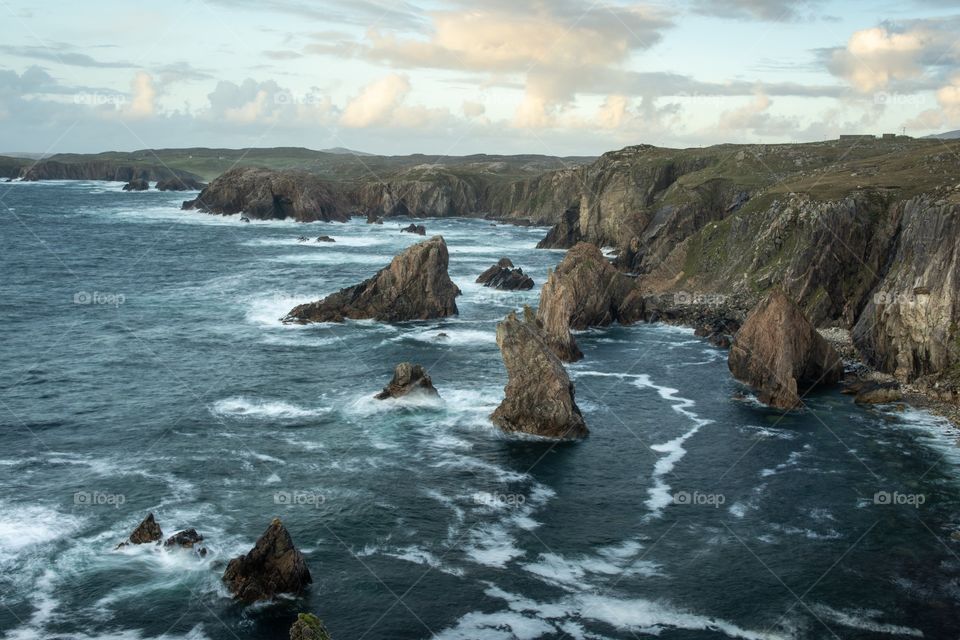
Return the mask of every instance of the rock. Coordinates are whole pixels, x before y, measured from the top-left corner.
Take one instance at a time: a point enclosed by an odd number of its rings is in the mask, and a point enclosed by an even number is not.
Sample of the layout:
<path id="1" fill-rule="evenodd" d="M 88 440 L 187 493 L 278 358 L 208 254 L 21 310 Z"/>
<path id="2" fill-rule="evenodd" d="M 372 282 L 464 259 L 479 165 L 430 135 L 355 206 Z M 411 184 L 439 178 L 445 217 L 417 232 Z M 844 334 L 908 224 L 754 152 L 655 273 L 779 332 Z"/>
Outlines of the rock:
<path id="1" fill-rule="evenodd" d="M 502 258 L 498 263 L 485 271 L 477 278 L 476 282 L 485 286 L 503 290 L 528 290 L 534 288 L 534 281 L 523 273 L 522 269 L 514 267 L 513 263 L 507 258 Z"/>
<path id="2" fill-rule="evenodd" d="M 335 239 L 327 235 L 322 235 L 316 239 L 316 242 L 321 243 L 336 243 Z"/>
<path id="3" fill-rule="evenodd" d="M 392 380 L 380 393 L 375 396 L 377 400 L 384 400 L 390 398 L 397 398 L 413 394 L 440 397 L 433 384 L 430 377 L 422 366 L 405 362 L 396 366 Z"/>
<path id="4" fill-rule="evenodd" d="M 424 225 L 416 225 L 411 223 L 411 224 L 401 230 L 401 232 L 411 233 L 422 236 L 426 236 L 426 229 Z"/>
<path id="5" fill-rule="evenodd" d="M 779 288 L 773 290 L 748 316 L 735 338 L 729 354 L 728 365 L 734 377 L 756 389 L 761 402 L 780 409 L 794 409 L 802 405 L 801 395 L 815 387 L 837 383 L 844 376 L 841 357 L 809 322 L 797 304 Z"/>
<path id="6" fill-rule="evenodd" d="M 897 383 L 884 383 L 873 381 L 863 381 L 849 385 L 844 389 L 844 393 L 853 394 L 855 403 L 860 404 L 889 404 L 899 402 L 903 399 L 903 394 Z"/>
<path id="7" fill-rule="evenodd" d="M 245 555 L 236 557 L 230 561 L 223 576 L 223 580 L 236 599 L 249 603 L 272 598 L 279 594 L 299 594 L 313 581 L 301 551 L 296 549 L 288 532 L 279 518 L 275 518 L 250 551 Z"/>
<path id="8" fill-rule="evenodd" d="M 585 437 L 589 432 L 574 398 L 574 387 L 561 362 L 546 341 L 542 326 L 529 307 L 525 307 L 522 321 L 514 312 L 497 325 L 497 340 L 508 375 L 508 382 L 505 388 L 505 398 L 491 416 L 493 422 L 506 432 L 521 433 L 559 439 L 573 439 Z"/>
<path id="9" fill-rule="evenodd" d="M 159 181 L 174 178 L 197 180 L 199 176 L 180 170 L 170 169 L 159 164 L 127 163 L 100 159 L 60 161 L 60 160 L 46 159 L 23 167 L 19 177 L 25 181 L 52 180 L 80 180 L 126 182 L 134 180 Z"/>
<path id="10" fill-rule="evenodd" d="M 447 333 L 443 332 L 439 332 L 435 337 L 439 340 L 444 340 L 449 339 L 449 335 Z"/>
<path id="11" fill-rule="evenodd" d="M 189 177 L 173 177 L 157 181 L 156 189 L 160 191 L 199 191 L 205 188 L 207 185 L 200 181 Z"/>
<path id="12" fill-rule="evenodd" d="M 201 211 L 213 214 L 230 215 L 241 213 L 252 219 L 293 219 L 300 222 L 331 221 L 347 222 L 350 217 L 350 209 L 335 185 L 315 175 L 304 171 L 290 170 L 277 171 L 252 167 L 242 167 L 229 170 L 210 183 L 195 199 L 184 203 L 183 209 Z"/>
<path id="13" fill-rule="evenodd" d="M 303 243 L 308 242 L 309 239 L 305 236 L 299 236 L 297 239 L 298 242 Z"/>
<path id="14" fill-rule="evenodd" d="M 561 220 L 548 232 L 547 236 L 535 246 L 539 249 L 566 249 L 571 248 L 583 239 L 580 229 L 580 214 L 578 208 L 570 208 L 564 214 Z"/>
<path id="15" fill-rule="evenodd" d="M 549 276 L 541 292 L 537 315 L 544 327 L 548 342 L 561 360 L 572 362 L 582 358 L 582 353 L 569 329 L 581 330 L 596 326 L 606 326 L 614 322 L 628 324 L 642 319 L 644 303 L 632 279 L 616 270 L 603 255 L 598 246 L 588 243 L 579 243 L 567 252 L 563 260 Z"/>
<path id="16" fill-rule="evenodd" d="M 145 191 L 149 189 L 149 181 L 142 179 L 132 179 L 123 187 L 123 191 Z"/>
<path id="17" fill-rule="evenodd" d="M 461 292 L 448 276 L 449 255 L 443 237 L 437 236 L 429 240 L 415 244 L 398 254 L 388 266 L 366 281 L 335 293 L 320 301 L 301 305 L 295 308 L 282 320 L 286 323 L 341 322 L 347 319 L 373 319 L 384 322 L 396 322 L 439 318 L 457 314 L 456 298 Z"/>
<path id="18" fill-rule="evenodd" d="M 240 222 L 243 223 L 249 223 L 251 222 L 249 218 L 245 216 L 241 216 L 240 218 Z"/>
<path id="19" fill-rule="evenodd" d="M 191 528 L 176 533 L 165 541 L 163 546 L 166 548 L 176 547 L 194 550 L 201 556 L 205 556 L 208 552 L 201 544 L 205 538 L 194 529 Z"/>
<path id="20" fill-rule="evenodd" d="M 308 613 L 300 613 L 297 620 L 291 627 L 289 633 L 290 640 L 331 640 L 331 637 L 320 619 L 315 615 Z"/>
<path id="21" fill-rule="evenodd" d="M 147 517 L 142 521 L 129 537 L 129 543 L 134 544 L 144 544 L 158 542 L 162 539 L 163 534 L 161 528 L 155 519 L 153 513 L 149 513 Z"/>

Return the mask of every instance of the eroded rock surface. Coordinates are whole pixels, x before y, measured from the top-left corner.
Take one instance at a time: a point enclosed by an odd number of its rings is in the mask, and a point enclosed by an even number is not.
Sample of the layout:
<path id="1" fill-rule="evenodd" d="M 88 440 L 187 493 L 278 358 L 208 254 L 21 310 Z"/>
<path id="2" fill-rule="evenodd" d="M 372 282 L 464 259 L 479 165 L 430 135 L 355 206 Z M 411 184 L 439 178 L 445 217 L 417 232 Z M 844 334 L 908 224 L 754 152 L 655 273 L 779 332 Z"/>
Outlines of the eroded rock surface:
<path id="1" fill-rule="evenodd" d="M 390 265 L 368 280 L 335 293 L 320 301 L 301 305 L 293 309 L 283 320 L 288 323 L 341 322 L 347 319 L 373 319 L 385 322 L 395 322 L 440 318 L 457 314 L 456 297 L 461 293 L 448 274 L 449 255 L 443 237 L 438 236 L 407 248 L 395 257 Z"/>
<path id="2" fill-rule="evenodd" d="M 223 576 L 223 580 L 235 598 L 248 603 L 272 598 L 279 594 L 296 594 L 301 592 L 313 581 L 302 553 L 295 547 L 291 537 L 279 518 L 275 518 L 267 529 L 247 554 L 235 558 L 230 561 Z"/>
<path id="3" fill-rule="evenodd" d="M 123 191 L 147 191 L 149 188 L 149 181 L 142 179 L 133 179 L 123 186 Z"/>
<path id="4" fill-rule="evenodd" d="M 297 619 L 291 627 L 289 634 L 290 640 L 331 640 L 329 633 L 320 619 L 315 615 L 308 613 L 299 613 Z"/>
<path id="5" fill-rule="evenodd" d="M 485 271 L 477 278 L 476 282 L 485 286 L 503 290 L 528 290 L 533 288 L 535 284 L 532 278 L 523 273 L 522 269 L 514 267 L 512 261 L 507 258 L 501 258 L 498 263 Z"/>
<path id="6" fill-rule="evenodd" d="M 129 537 L 129 543 L 134 544 L 144 544 L 158 542 L 162 539 L 163 534 L 160 526 L 156 521 L 153 513 L 149 513 L 143 521 L 138 526 Z"/>
<path id="7" fill-rule="evenodd" d="M 491 420 L 504 431 L 560 439 L 575 439 L 587 436 L 589 432 L 575 400 L 575 389 L 563 365 L 546 341 L 542 325 L 527 306 L 521 319 L 513 312 L 499 323 L 497 329 L 497 340 L 508 375 L 508 382 L 505 388 L 505 398 L 491 416 Z"/>
<path id="8" fill-rule="evenodd" d="M 802 406 L 802 396 L 815 387 L 838 383 L 843 375 L 843 366 L 841 358 L 834 348 L 816 331 L 797 304 L 780 289 L 774 289 L 748 316 L 735 338 L 728 357 L 729 368 L 734 377 L 754 388 L 761 402 L 780 409 L 793 409 Z"/>

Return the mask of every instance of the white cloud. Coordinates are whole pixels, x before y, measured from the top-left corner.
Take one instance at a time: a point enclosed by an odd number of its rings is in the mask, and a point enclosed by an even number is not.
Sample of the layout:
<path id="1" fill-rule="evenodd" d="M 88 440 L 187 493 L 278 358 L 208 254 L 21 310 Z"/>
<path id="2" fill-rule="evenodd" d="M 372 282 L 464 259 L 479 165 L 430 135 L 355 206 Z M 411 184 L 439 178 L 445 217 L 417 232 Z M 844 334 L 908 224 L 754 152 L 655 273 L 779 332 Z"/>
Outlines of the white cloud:
<path id="1" fill-rule="evenodd" d="M 385 123 L 392 117 L 410 91 L 410 81 L 405 75 L 397 74 L 392 74 L 370 84 L 363 88 L 361 92 L 347 104 L 340 119 L 342 125 L 354 128 L 362 128 Z"/>
<path id="2" fill-rule="evenodd" d="M 131 83 L 131 99 L 124 112 L 127 115 L 134 118 L 146 118 L 154 115 L 156 110 L 155 102 L 157 93 L 152 76 L 144 71 L 141 71 L 136 73 Z"/>

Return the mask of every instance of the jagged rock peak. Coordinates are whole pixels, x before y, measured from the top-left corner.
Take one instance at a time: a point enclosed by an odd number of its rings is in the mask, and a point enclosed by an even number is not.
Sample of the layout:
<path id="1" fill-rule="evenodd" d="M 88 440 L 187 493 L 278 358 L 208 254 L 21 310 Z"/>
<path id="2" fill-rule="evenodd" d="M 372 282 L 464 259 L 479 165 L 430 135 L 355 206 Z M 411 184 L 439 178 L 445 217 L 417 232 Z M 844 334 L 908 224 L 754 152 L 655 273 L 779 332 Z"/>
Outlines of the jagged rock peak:
<path id="1" fill-rule="evenodd" d="M 380 393 L 375 396 L 377 400 L 385 400 L 389 398 L 397 398 L 413 394 L 438 397 L 439 393 L 433 385 L 430 377 L 426 371 L 421 365 L 404 362 L 396 366 L 392 380 Z"/>
<path id="2" fill-rule="evenodd" d="M 302 553 L 295 547 L 291 537 L 279 518 L 275 518 L 267 529 L 247 554 L 235 558 L 230 561 L 223 576 L 223 580 L 236 599 L 246 602 L 253 602 L 272 598 L 279 594 L 296 594 L 301 592 L 313 581 Z"/>

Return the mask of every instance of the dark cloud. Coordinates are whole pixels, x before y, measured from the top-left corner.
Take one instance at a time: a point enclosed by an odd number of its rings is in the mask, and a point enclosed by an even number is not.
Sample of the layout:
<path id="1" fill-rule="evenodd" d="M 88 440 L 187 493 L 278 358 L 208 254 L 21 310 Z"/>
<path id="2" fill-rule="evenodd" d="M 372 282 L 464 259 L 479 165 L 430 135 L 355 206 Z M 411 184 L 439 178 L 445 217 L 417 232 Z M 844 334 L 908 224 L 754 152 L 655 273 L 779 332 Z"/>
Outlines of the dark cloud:
<path id="1" fill-rule="evenodd" d="M 725 18 L 755 20 L 774 22 L 789 22 L 803 20 L 810 20 L 830 18 L 821 12 L 823 0 L 693 0 L 693 10 L 701 14 Z"/>

